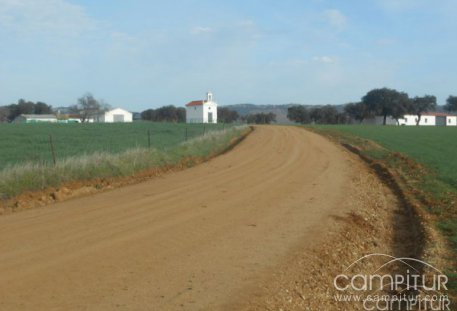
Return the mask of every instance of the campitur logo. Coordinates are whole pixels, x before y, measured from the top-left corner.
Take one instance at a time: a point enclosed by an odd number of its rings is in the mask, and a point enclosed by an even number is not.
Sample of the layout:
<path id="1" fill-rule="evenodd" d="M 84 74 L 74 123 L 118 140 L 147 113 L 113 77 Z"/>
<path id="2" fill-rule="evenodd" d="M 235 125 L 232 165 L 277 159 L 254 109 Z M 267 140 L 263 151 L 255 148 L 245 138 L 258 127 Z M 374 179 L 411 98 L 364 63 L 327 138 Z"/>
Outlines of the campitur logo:
<path id="1" fill-rule="evenodd" d="M 333 298 L 337 303 L 356 304 L 362 304 L 364 310 L 383 310 L 387 311 L 400 310 L 451 310 L 451 302 L 447 293 L 448 277 L 437 268 L 423 261 L 412 258 L 399 258 L 384 254 L 377 253 L 364 256 L 351 264 L 340 274 L 334 277 L 333 285 L 337 292 Z M 363 273 L 359 271 L 362 263 L 371 268 L 369 273 Z"/>

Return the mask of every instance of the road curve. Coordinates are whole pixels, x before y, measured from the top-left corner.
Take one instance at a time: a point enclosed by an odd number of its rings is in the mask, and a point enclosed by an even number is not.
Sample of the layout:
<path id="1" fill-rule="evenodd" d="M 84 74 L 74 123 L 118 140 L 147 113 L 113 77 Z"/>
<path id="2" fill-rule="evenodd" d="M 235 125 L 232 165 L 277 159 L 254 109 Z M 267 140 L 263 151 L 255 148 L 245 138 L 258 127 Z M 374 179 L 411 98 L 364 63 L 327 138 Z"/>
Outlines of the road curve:
<path id="1" fill-rule="evenodd" d="M 173 173 L 138 184 L 64 202 L 48 207 L 0 217 L 0 310 L 214 310 L 231 309 L 261 287 L 266 277 L 293 247 L 304 240 L 315 243 L 326 230 L 326 222 L 333 215 L 343 213 L 339 204 L 344 197 L 346 188 L 354 172 L 347 164 L 347 157 L 340 149 L 320 136 L 296 127 L 265 126 L 259 127 L 233 150 L 208 162 L 184 171 Z"/>

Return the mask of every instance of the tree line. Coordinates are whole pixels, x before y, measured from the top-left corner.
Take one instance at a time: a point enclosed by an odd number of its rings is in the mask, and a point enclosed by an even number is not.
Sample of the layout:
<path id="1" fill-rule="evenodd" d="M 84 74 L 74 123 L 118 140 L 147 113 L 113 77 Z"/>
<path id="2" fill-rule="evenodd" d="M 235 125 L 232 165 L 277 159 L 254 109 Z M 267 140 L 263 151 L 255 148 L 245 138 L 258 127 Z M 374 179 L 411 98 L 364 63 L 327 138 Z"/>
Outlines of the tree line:
<path id="1" fill-rule="evenodd" d="M 165 106 L 155 109 L 148 109 L 140 113 L 143 120 L 158 122 L 174 122 L 179 123 L 186 122 L 186 109 L 182 107 L 176 107 L 172 105 Z M 239 113 L 235 111 L 228 108 L 222 107 L 217 107 L 218 121 L 220 123 L 232 123 L 240 120 Z"/>
<path id="2" fill-rule="evenodd" d="M 324 105 L 326 106 L 309 108 L 302 106 L 295 106 L 288 108 L 287 118 L 292 121 L 304 124 L 344 124 L 349 122 L 349 116 L 345 113 L 338 112 L 338 111 L 334 106 L 330 105 Z"/>
<path id="3" fill-rule="evenodd" d="M 81 122 L 88 122 L 102 113 L 110 109 L 110 105 L 100 99 L 95 98 L 91 93 L 87 93 L 77 99 L 77 104 L 68 107 L 69 114 L 80 117 Z M 54 114 L 55 112 L 51 106 L 41 102 L 33 102 L 20 99 L 17 103 L 0 107 L 0 122 L 11 122 L 18 116 L 22 114 Z M 154 109 L 148 109 L 140 113 L 143 120 L 159 122 L 186 122 L 186 108 L 169 105 Z M 221 123 L 231 123 L 246 120 L 241 118 L 237 111 L 224 107 L 218 107 L 218 121 Z M 260 116 L 254 115 L 248 117 L 249 121 L 252 121 L 252 118 L 262 120 L 258 122 L 270 122 L 272 116 Z"/>
<path id="4" fill-rule="evenodd" d="M 53 114 L 52 106 L 48 105 L 45 103 L 40 101 L 36 102 L 28 101 L 24 99 L 19 99 L 17 103 L 15 103 L 5 106 L 0 107 L 0 122 L 10 122 L 18 116 L 22 114 Z"/>
<path id="5" fill-rule="evenodd" d="M 304 124 L 343 124 L 357 122 L 363 122 L 363 120 L 377 116 L 382 116 L 384 126 L 389 116 L 397 121 L 407 114 L 417 115 L 416 121 L 418 125 L 424 113 L 435 110 L 437 106 L 437 100 L 435 96 L 431 95 L 418 96 L 411 98 L 407 93 L 388 88 L 372 89 L 358 102 L 345 104 L 342 111 L 331 105 L 315 107 L 295 106 L 288 108 L 287 116 L 289 120 Z M 52 107 L 43 102 L 32 102 L 21 99 L 16 103 L 0 107 L 0 122 L 10 122 L 22 114 L 54 114 Z M 109 105 L 102 100 L 98 100 L 91 93 L 87 93 L 78 99 L 77 104 L 69 107 L 69 112 L 79 116 L 83 122 L 87 122 L 92 118 L 109 109 Z M 237 111 L 224 107 L 218 107 L 218 122 L 223 123 L 231 123 L 239 121 L 248 123 L 265 124 L 276 122 L 276 115 L 272 113 L 255 113 L 244 116 L 240 116 Z M 159 122 L 186 122 L 186 108 L 171 106 L 172 105 L 154 109 L 149 109 L 142 112 L 141 116 L 143 120 Z M 457 111 L 457 96 L 450 95 L 447 100 L 444 109 L 451 112 Z"/>
<path id="6" fill-rule="evenodd" d="M 249 114 L 247 115 L 242 117 L 243 121 L 249 124 L 272 124 L 270 123 L 276 122 L 276 114 L 269 112 L 271 113 L 261 113 Z"/>
<path id="7" fill-rule="evenodd" d="M 388 88 L 372 89 L 358 102 L 346 104 L 342 112 L 339 112 L 334 106 L 328 105 L 320 107 L 307 108 L 303 106 L 295 106 L 288 108 L 288 119 L 292 121 L 304 124 L 308 124 L 312 123 L 319 124 L 341 124 L 352 123 L 352 121 L 361 122 L 366 119 L 381 116 L 383 120 L 383 125 L 386 125 L 388 117 L 391 117 L 397 121 L 408 114 L 417 116 L 416 124 L 419 125 L 422 115 L 427 112 L 437 109 L 437 100 L 435 96 L 431 95 L 418 96 L 411 98 L 407 93 Z M 457 96 L 449 96 L 444 107 L 446 111 L 457 111 Z"/>
<path id="8" fill-rule="evenodd" d="M 11 122 L 17 117 L 23 114 L 35 114 L 39 115 L 48 114 L 56 114 L 52 106 L 40 101 L 36 102 L 28 101 L 23 99 L 19 99 L 18 102 L 5 106 L 0 106 L 0 122 Z M 109 109 L 111 107 L 102 100 L 97 100 L 90 92 L 77 99 L 77 104 L 70 106 L 69 109 L 70 114 L 78 115 L 80 117 L 82 122 L 88 122 L 90 118 L 94 118 L 101 113 Z"/>
<path id="9" fill-rule="evenodd" d="M 218 123 L 232 123 L 240 121 L 242 122 L 260 124 L 269 124 L 276 121 L 276 115 L 273 113 L 257 113 L 244 116 L 240 116 L 237 111 L 224 107 L 217 107 Z M 148 109 L 140 113 L 143 120 L 158 122 L 175 122 L 177 123 L 186 122 L 186 112 L 185 108 L 170 105 L 154 109 Z"/>
<path id="10" fill-rule="evenodd" d="M 177 122 L 181 123 L 186 121 L 186 112 L 185 108 L 168 105 L 170 106 L 165 106 L 160 108 L 154 109 L 148 109 L 142 112 L 141 116 L 143 120 L 158 122 Z"/>

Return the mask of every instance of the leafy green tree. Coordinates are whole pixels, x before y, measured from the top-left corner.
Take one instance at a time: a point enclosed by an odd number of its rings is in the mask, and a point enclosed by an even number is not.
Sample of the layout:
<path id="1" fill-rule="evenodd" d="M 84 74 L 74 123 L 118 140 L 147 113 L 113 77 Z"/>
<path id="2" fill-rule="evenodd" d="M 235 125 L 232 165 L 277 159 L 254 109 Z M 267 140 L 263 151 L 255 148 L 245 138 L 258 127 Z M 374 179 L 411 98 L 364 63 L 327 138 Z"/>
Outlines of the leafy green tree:
<path id="1" fill-rule="evenodd" d="M 142 120 L 153 121 L 154 121 L 156 117 L 155 110 L 153 109 L 148 109 L 142 112 L 141 111 L 141 116 Z"/>
<path id="2" fill-rule="evenodd" d="M 52 114 L 53 112 L 52 107 L 43 102 L 37 102 L 35 105 L 34 113 L 37 114 Z"/>
<path id="3" fill-rule="evenodd" d="M 24 100 L 25 99 L 19 99 L 17 104 L 13 104 L 11 108 L 12 113 L 16 116 L 15 117 L 20 115 L 23 114 L 34 114 L 35 108 L 35 106 L 33 102 Z"/>
<path id="4" fill-rule="evenodd" d="M 447 102 L 445 106 L 445 109 L 448 111 L 453 111 L 453 112 L 457 111 L 457 96 L 452 96 L 452 95 L 448 97 Z"/>
<path id="5" fill-rule="evenodd" d="M 426 95 L 422 97 L 414 97 L 411 101 L 409 112 L 416 114 L 418 117 L 416 123 L 417 127 L 419 125 L 422 115 L 425 112 L 436 109 L 437 104 L 437 100 L 435 96 L 430 95 Z"/>
<path id="6" fill-rule="evenodd" d="M 17 104 L 12 104 L 7 106 L 8 110 L 8 120 L 11 121 L 15 119 L 18 116 L 22 114 L 49 114 L 53 113 L 52 107 L 42 102 L 38 102 L 36 103 L 22 99 L 19 99 Z"/>
<path id="7" fill-rule="evenodd" d="M 274 122 L 276 122 L 276 114 L 269 112 L 271 113 L 259 113 L 247 115 L 244 119 L 248 123 L 253 124 L 251 123 L 260 124 L 270 124 Z"/>
<path id="8" fill-rule="evenodd" d="M 345 105 L 344 110 L 347 115 L 351 118 L 361 123 L 364 119 L 370 116 L 367 105 L 362 102 L 358 102 L 356 103 L 349 103 Z"/>
<path id="9" fill-rule="evenodd" d="M 311 122 L 311 118 L 309 110 L 306 107 L 299 105 L 291 107 L 288 108 L 287 118 L 292 121 L 303 124 L 307 124 Z"/>
<path id="10" fill-rule="evenodd" d="M 217 110 L 218 122 L 225 123 L 232 123 L 238 120 L 239 119 L 239 115 L 237 111 L 224 107 L 218 107 Z"/>
<path id="11" fill-rule="evenodd" d="M 336 117 L 336 124 L 346 124 L 350 123 L 350 117 L 345 113 L 338 113 Z"/>
<path id="12" fill-rule="evenodd" d="M 155 109 L 150 109 L 146 110 L 141 113 L 142 119 L 145 120 L 157 122 L 185 122 L 186 118 L 186 113 L 185 108 L 179 107 L 179 108 L 169 105 L 171 106 L 166 106 Z"/>
<path id="13" fill-rule="evenodd" d="M 335 107 L 330 105 L 319 107 L 314 107 L 310 109 L 303 106 L 295 106 L 288 108 L 288 119 L 292 121 L 304 124 L 312 123 L 321 124 L 344 124 L 349 122 L 347 113 L 340 113 Z"/>
<path id="14" fill-rule="evenodd" d="M 10 111 L 9 107 L 5 106 L 1 106 L 3 107 L 0 107 L 0 122 L 7 122 L 9 121 Z"/>
<path id="15" fill-rule="evenodd" d="M 180 121 L 178 112 L 180 108 L 178 108 L 173 106 L 166 106 L 159 108 L 156 110 L 157 116 L 158 119 L 155 121 L 166 122 L 182 122 L 185 120 L 181 120 Z M 181 108 L 181 109 L 185 109 L 183 108 Z"/>
<path id="16" fill-rule="evenodd" d="M 326 106 L 312 108 L 310 112 L 310 116 L 313 122 L 317 124 L 338 124 L 339 116 L 338 110 L 333 106 L 329 105 L 324 105 Z"/>
<path id="17" fill-rule="evenodd" d="M 182 107 L 178 107 L 176 110 L 177 120 L 177 122 L 181 123 L 185 123 L 186 121 L 186 109 Z"/>
<path id="18" fill-rule="evenodd" d="M 384 88 L 380 89 L 375 89 L 370 91 L 362 98 L 362 102 L 367 106 L 367 109 L 370 114 L 383 116 L 383 125 L 386 125 L 387 117 L 391 116 L 396 119 L 402 118 L 407 112 L 410 105 L 410 100 L 408 94 L 403 92 L 400 92 L 393 89 Z"/>

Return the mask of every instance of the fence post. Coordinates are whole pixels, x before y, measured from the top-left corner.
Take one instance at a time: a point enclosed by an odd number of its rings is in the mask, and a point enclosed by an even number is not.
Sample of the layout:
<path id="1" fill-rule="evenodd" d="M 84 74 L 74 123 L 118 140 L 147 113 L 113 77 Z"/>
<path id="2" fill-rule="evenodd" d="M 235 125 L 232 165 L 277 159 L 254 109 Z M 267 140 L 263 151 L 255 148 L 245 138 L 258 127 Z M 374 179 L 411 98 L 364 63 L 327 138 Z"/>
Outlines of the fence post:
<path id="1" fill-rule="evenodd" d="M 52 156 L 54 167 L 56 164 L 56 157 L 55 152 L 54 145 L 51 133 L 49 136 L 49 139 L 50 145 Z"/>
<path id="2" fill-rule="evenodd" d="M 147 132 L 148 136 L 148 147 L 150 150 L 151 146 L 151 137 L 150 130 L 149 128 Z"/>
<path id="3" fill-rule="evenodd" d="M 205 136 L 206 130 L 206 126 L 204 123 L 203 130 L 203 136 Z"/>
<path id="4" fill-rule="evenodd" d="M 188 139 L 188 129 L 186 126 L 185 131 L 185 141 L 189 140 Z"/>

